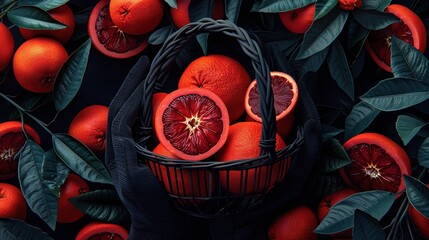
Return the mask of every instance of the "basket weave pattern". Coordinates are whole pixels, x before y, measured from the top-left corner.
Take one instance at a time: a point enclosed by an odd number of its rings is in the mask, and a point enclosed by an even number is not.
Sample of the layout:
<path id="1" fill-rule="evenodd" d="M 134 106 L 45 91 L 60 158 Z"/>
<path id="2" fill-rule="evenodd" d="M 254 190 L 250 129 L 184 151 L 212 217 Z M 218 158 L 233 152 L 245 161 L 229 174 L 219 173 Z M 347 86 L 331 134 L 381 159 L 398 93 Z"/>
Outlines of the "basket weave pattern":
<path id="1" fill-rule="evenodd" d="M 202 217 L 225 216 L 240 214 L 261 204 L 265 196 L 280 182 L 284 179 L 303 141 L 302 131 L 301 127 L 296 127 L 296 135 L 286 148 L 276 152 L 275 147 L 276 128 L 273 93 L 271 87 L 270 69 L 257 42 L 246 31 L 227 20 L 214 20 L 207 17 L 199 21 L 188 24 L 169 36 L 153 60 L 147 76 L 144 82 L 144 90 L 141 105 L 142 112 L 134 143 L 140 155 L 140 160 L 145 162 L 165 188 L 175 206 L 179 209 L 189 214 Z M 162 90 L 171 66 L 175 63 L 175 59 L 192 38 L 201 33 L 222 33 L 237 40 L 244 54 L 251 59 L 261 99 L 262 136 L 260 140 L 261 155 L 257 158 L 240 160 L 229 162 L 204 161 L 198 162 L 166 158 L 155 154 L 146 147 L 153 133 L 152 124 L 152 96 L 154 92 Z M 232 174 L 239 176 L 240 182 L 229 181 Z"/>

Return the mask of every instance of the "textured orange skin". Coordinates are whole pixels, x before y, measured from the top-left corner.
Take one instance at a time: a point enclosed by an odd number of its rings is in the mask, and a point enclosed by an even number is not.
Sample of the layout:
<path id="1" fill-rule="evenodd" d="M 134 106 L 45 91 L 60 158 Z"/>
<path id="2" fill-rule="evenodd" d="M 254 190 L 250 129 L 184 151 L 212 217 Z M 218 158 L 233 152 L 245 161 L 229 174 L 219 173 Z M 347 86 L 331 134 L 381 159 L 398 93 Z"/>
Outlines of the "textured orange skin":
<path id="1" fill-rule="evenodd" d="M 428 229 L 429 223 L 429 219 L 419 212 L 410 204 L 409 210 L 408 211 L 408 215 L 411 221 L 414 225 L 415 227 L 422 236 L 425 239 L 429 239 L 429 227 Z M 429 188 L 429 184 L 425 185 Z"/>
<path id="2" fill-rule="evenodd" d="M 349 188 L 345 188 L 343 189 L 331 194 L 324 197 L 319 204 L 318 209 L 318 220 L 321 222 L 327 215 L 331 207 L 339 202 L 344 199 L 356 193 L 358 193 L 353 189 Z M 341 232 L 335 234 L 331 234 L 330 236 L 335 239 L 348 239 L 352 237 L 352 229 L 348 229 Z"/>
<path id="3" fill-rule="evenodd" d="M 294 123 L 294 110 L 296 105 L 298 101 L 299 95 L 298 87 L 295 81 L 289 74 L 278 72 L 273 71 L 270 76 L 278 76 L 285 77 L 292 86 L 293 97 L 289 106 L 282 112 L 276 116 L 276 123 L 277 128 L 276 129 L 279 134 L 284 138 L 288 136 L 293 127 Z M 258 116 L 252 112 L 251 107 L 248 100 L 249 98 L 249 94 L 252 88 L 256 86 L 256 80 L 254 80 L 249 86 L 246 92 L 245 103 L 245 108 L 248 118 L 246 116 L 246 121 L 251 119 L 258 122 L 262 122 L 262 118 Z M 276 98 L 276 94 L 274 92 L 274 98 Z M 257 106 L 259 110 L 259 105 Z"/>
<path id="4" fill-rule="evenodd" d="M 74 173 L 70 173 L 64 183 L 60 188 L 60 196 L 58 200 L 58 213 L 57 222 L 62 223 L 70 223 L 75 222 L 82 218 L 85 215 L 68 200 L 71 198 L 76 197 L 82 194 L 90 191 L 88 184 L 80 177 Z"/>
<path id="5" fill-rule="evenodd" d="M 228 109 L 229 117 L 231 123 L 238 121 L 245 111 L 243 102 L 244 102 L 246 92 L 250 82 L 250 77 L 245 68 L 237 61 L 229 57 L 222 55 L 209 55 L 198 58 L 190 63 L 183 73 L 179 81 L 178 86 L 179 88 L 188 87 L 199 87 L 208 89 L 214 92 L 222 99 Z"/>
<path id="6" fill-rule="evenodd" d="M 63 45 L 69 41 L 72 36 L 74 32 L 75 26 L 75 21 L 74 14 L 71 8 L 66 4 L 59 7 L 48 11 L 48 12 L 53 18 L 67 26 L 66 28 L 57 30 L 34 30 L 19 28 L 19 31 L 23 38 L 27 40 L 31 38 L 38 37 L 47 37 L 52 38 L 58 41 Z"/>
<path id="7" fill-rule="evenodd" d="M 227 141 L 221 149 L 215 154 L 214 159 L 221 162 L 230 162 L 236 160 L 248 159 L 258 157 L 260 153 L 260 148 L 259 144 L 262 134 L 262 124 L 258 122 L 239 122 L 230 126 L 230 129 Z M 233 170 L 229 171 L 229 182 L 228 191 L 232 194 L 248 194 L 261 191 L 265 186 L 269 169 L 266 165 L 258 169 L 258 173 L 253 169 L 248 170 L 247 175 L 245 175 L 244 170 Z M 274 164 L 271 179 L 269 180 L 268 189 L 272 188 L 278 179 L 283 179 L 288 169 L 284 169 L 284 171 L 276 170 L 277 169 L 275 165 L 281 163 L 279 162 Z M 286 144 L 283 140 L 280 135 L 276 134 L 276 151 L 285 148 Z M 219 174 L 221 184 L 226 188 L 228 184 L 228 179 L 226 171 L 221 171 Z M 243 183 L 240 187 L 240 178 L 246 179 L 246 190 Z M 255 182 L 255 174 L 259 174 L 260 173 L 259 181 Z"/>
<path id="8" fill-rule="evenodd" d="M 421 19 L 414 12 L 408 8 L 402 5 L 396 4 L 390 4 L 385 10 L 386 13 L 391 13 L 400 19 L 403 23 L 409 27 L 413 38 L 413 46 L 422 53 L 425 52 L 426 47 L 427 43 L 427 38 L 425 26 Z M 378 57 L 371 45 L 367 40 L 365 43 L 365 47 L 371 57 L 378 66 L 388 72 L 392 72 L 392 68 L 388 65 Z"/>
<path id="9" fill-rule="evenodd" d="M 316 8 L 314 3 L 305 6 L 304 7 L 285 12 L 283 12 L 279 13 L 279 16 L 282 23 L 287 30 L 293 33 L 298 34 L 302 34 L 306 32 L 308 30 L 312 23 L 314 18 Z"/>
<path id="10" fill-rule="evenodd" d="M 318 235 L 312 231 L 318 226 L 318 221 L 315 215 L 311 209 L 306 206 L 302 205 L 287 211 L 280 216 L 269 226 L 268 231 L 268 239 L 273 240 L 314 240 L 318 239 Z"/>
<path id="11" fill-rule="evenodd" d="M 68 53 L 61 43 L 50 38 L 40 37 L 33 38 L 26 41 L 18 47 L 13 58 L 13 69 L 15 77 L 19 84 L 26 90 L 37 93 L 44 93 L 51 92 L 56 78 L 59 71 L 68 58 Z"/>
<path id="12" fill-rule="evenodd" d="M 352 147 L 358 144 L 362 143 L 373 144 L 377 145 L 386 151 L 386 153 L 393 158 L 403 174 L 411 175 L 411 164 L 408 156 L 404 149 L 392 140 L 383 135 L 376 133 L 362 133 L 353 137 L 344 143 L 343 146 L 346 151 Z M 350 187 L 354 188 L 353 184 L 349 179 L 343 168 L 342 167 L 339 171 L 341 177 L 346 185 Z M 401 195 L 405 188 L 405 183 L 403 177 L 401 177 L 401 181 L 398 190 L 397 198 Z"/>
<path id="13" fill-rule="evenodd" d="M 83 227 L 79 232 L 76 237 L 75 240 L 87 240 L 91 237 L 98 234 L 107 233 L 111 233 L 119 235 L 123 240 L 129 239 L 128 238 L 128 231 L 123 227 L 117 224 L 107 223 L 96 222 L 92 222 Z"/>
<path id="14" fill-rule="evenodd" d="M 108 107 L 103 105 L 91 105 L 86 107 L 79 111 L 70 124 L 68 134 L 85 144 L 88 148 L 96 153 L 100 153 L 105 150 L 106 140 L 107 123 L 108 115 Z"/>
<path id="15" fill-rule="evenodd" d="M 0 139 L 5 135 L 13 132 L 19 134 L 23 133 L 22 130 L 22 123 L 18 121 L 9 121 L 1 123 L 0 124 Z M 24 129 L 30 138 L 38 144 L 41 144 L 41 140 L 40 137 L 36 131 L 30 126 L 26 124 L 25 123 L 24 128 Z M 17 175 L 17 171 L 12 171 L 6 174 L 4 173 L 0 174 L 0 180 L 4 180 L 13 178 Z M 3 147 L 1 142 L 0 141 L 0 149 L 7 149 L 4 145 Z M 6 172 L 11 170 L 9 169 L 0 169 L 0 173 L 1 172 L 5 171 Z M 17 168 L 18 162 L 16 161 L 14 168 L 18 169 Z M 17 151 L 22 147 L 24 143 L 22 143 L 22 146 L 19 146 L 19 149 L 16 149 Z"/>
<path id="16" fill-rule="evenodd" d="M 4 70 L 7 66 L 11 60 L 14 52 L 14 39 L 12 34 L 6 25 L 4 25 L 1 21 L 0 23 L 0 44 L 1 48 L 0 55 L 0 72 Z"/>
<path id="17" fill-rule="evenodd" d="M 135 35 L 140 35 L 148 33 L 155 29 L 162 19 L 163 15 L 163 2 L 160 0 L 111 0 L 109 8 L 112 20 L 118 28 L 127 33 Z"/>
<path id="18" fill-rule="evenodd" d="M 190 23 L 189 10 L 189 6 L 191 2 L 191 0 L 178 0 L 176 1 L 177 5 L 177 9 L 173 8 L 170 8 L 170 13 L 172 20 L 173 24 L 178 28 L 180 28 L 184 26 L 189 23 Z M 212 15 L 213 14 L 212 18 L 215 19 L 221 19 L 225 18 L 225 11 L 224 2 L 221 0 L 214 0 L 213 11 Z"/>
<path id="19" fill-rule="evenodd" d="M 20 190 L 20 189 L 13 185 L 6 183 L 0 183 L 0 218 L 11 218 L 21 220 L 25 220 L 27 213 L 27 207 L 25 199 Z"/>

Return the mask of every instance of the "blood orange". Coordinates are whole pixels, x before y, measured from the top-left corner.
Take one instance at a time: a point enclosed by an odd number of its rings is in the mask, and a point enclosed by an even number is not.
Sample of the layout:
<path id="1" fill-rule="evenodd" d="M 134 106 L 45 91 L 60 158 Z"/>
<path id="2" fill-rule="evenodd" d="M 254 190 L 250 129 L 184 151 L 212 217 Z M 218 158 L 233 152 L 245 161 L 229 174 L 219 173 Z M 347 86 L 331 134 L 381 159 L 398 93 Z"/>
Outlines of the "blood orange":
<path id="1" fill-rule="evenodd" d="M 288 74 L 281 72 L 271 72 L 273 95 L 274 93 L 274 106 L 276 113 L 277 132 L 283 137 L 287 136 L 292 128 L 294 123 L 294 111 L 298 98 L 298 87 L 294 79 Z M 262 122 L 260 105 L 261 99 L 257 87 L 256 79 L 248 87 L 245 98 L 245 109 L 248 116 L 255 121 Z"/>
<path id="2" fill-rule="evenodd" d="M 290 167 L 290 163 L 288 159 L 271 164 L 248 169 L 221 171 L 219 173 L 220 182 L 225 189 L 232 194 L 239 195 L 264 192 L 273 188 L 275 184 L 281 181 L 285 176 Z M 258 122 L 238 122 L 230 126 L 227 142 L 224 145 L 215 155 L 215 160 L 222 162 L 231 162 L 237 160 L 256 158 L 260 155 L 260 148 L 259 144 L 262 134 L 262 124 Z M 276 134 L 276 151 L 282 149 L 287 146 L 280 135 Z"/>
<path id="3" fill-rule="evenodd" d="M 395 23 L 383 29 L 375 31 L 371 31 L 365 44 L 366 49 L 376 64 L 386 71 L 391 72 L 390 62 L 391 60 L 391 53 L 390 48 L 392 36 L 396 36 L 405 42 L 412 45 L 421 52 L 424 52 L 426 48 L 426 29 L 421 19 L 413 11 L 406 7 L 398 4 L 390 4 L 385 10 L 385 12 L 393 14 L 400 19 L 400 22 Z"/>
<path id="4" fill-rule="evenodd" d="M 0 44 L 1 48 L 0 55 L 0 72 L 4 70 L 7 66 L 11 60 L 14 52 L 14 47 L 15 45 L 13 36 L 8 27 L 2 22 L 0 22 Z"/>
<path id="5" fill-rule="evenodd" d="M 12 184 L 4 183 L 0 183 L 0 218 L 10 218 L 22 220 L 24 221 L 26 217 L 27 213 L 27 205 L 24 197 L 20 189 Z"/>
<path id="6" fill-rule="evenodd" d="M 360 191 L 375 190 L 383 190 L 396 193 L 401 192 L 405 189 L 403 174 L 411 175 L 411 165 L 407 153 L 397 143 L 383 135 L 376 133 L 362 133 L 353 137 L 343 144 L 344 147 L 352 161 L 350 164 L 340 169 L 339 172 L 341 177 L 347 185 Z"/>
<path id="7" fill-rule="evenodd" d="M 15 158 L 15 156 L 20 150 L 24 144 L 27 138 L 23 131 L 23 127 L 21 122 L 15 121 L 9 121 L 0 123 L 0 180 L 9 179 L 15 177 L 17 174 L 18 161 Z M 37 143 L 40 144 L 41 140 L 37 132 L 30 126 L 25 124 L 24 129 L 27 135 Z"/>
<path id="8" fill-rule="evenodd" d="M 103 239 L 110 240 L 124 240 L 128 239 L 128 231 L 123 227 L 121 225 L 109 223 L 96 222 L 92 222 L 82 228 L 76 236 L 75 240 L 105 240 Z"/>
<path id="9" fill-rule="evenodd" d="M 85 215 L 71 203 L 69 199 L 80 195 L 90 191 L 89 187 L 85 180 L 73 173 L 70 173 L 67 178 L 63 185 L 61 186 L 60 191 L 60 196 L 58 200 L 58 211 L 57 222 L 62 223 L 70 223 L 75 222 L 82 218 Z"/>
<path id="10" fill-rule="evenodd" d="M 315 240 L 319 237 L 312 231 L 318 226 L 318 221 L 313 211 L 307 206 L 302 205 L 293 208 L 289 210 L 281 215 L 269 226 L 268 231 L 268 239 L 273 240 Z"/>
<path id="11" fill-rule="evenodd" d="M 289 31 L 296 34 L 302 34 L 306 32 L 309 28 L 311 25 L 313 21 L 316 9 L 316 7 L 315 3 L 311 3 L 307 5 L 306 6 L 289 11 L 284 12 L 280 12 L 279 15 L 281 21 L 285 28 Z"/>
<path id="12" fill-rule="evenodd" d="M 132 57 L 143 51 L 148 45 L 148 35 L 132 35 L 125 33 L 114 24 L 110 16 L 109 9 L 109 0 L 101 0 L 94 7 L 90 15 L 88 23 L 88 32 L 91 38 L 92 42 L 96 49 L 105 55 L 112 58 L 123 59 Z"/>
<path id="13" fill-rule="evenodd" d="M 170 8 L 170 13 L 173 24 L 178 28 L 180 28 L 184 26 L 189 23 L 190 23 L 189 11 L 189 7 L 191 3 L 191 0 L 178 0 L 176 1 L 177 5 L 177 8 Z M 213 12 L 211 18 L 216 19 L 221 19 L 225 18 L 225 12 L 224 1 L 222 0 L 215 0 L 213 4 Z"/>
<path id="14" fill-rule="evenodd" d="M 359 8 L 363 5 L 363 1 L 361 0 L 338 0 L 340 8 L 347 11 L 351 11 L 355 9 L 355 8 Z"/>
<path id="15" fill-rule="evenodd" d="M 224 103 L 217 95 L 208 89 L 191 87 L 187 88 L 181 88 L 170 93 L 162 100 L 156 112 L 154 125 L 156 130 L 155 131 L 160 142 L 167 150 L 182 159 L 197 161 L 203 160 L 211 156 L 221 148 L 225 142 L 228 136 L 229 124 L 228 112 Z"/>

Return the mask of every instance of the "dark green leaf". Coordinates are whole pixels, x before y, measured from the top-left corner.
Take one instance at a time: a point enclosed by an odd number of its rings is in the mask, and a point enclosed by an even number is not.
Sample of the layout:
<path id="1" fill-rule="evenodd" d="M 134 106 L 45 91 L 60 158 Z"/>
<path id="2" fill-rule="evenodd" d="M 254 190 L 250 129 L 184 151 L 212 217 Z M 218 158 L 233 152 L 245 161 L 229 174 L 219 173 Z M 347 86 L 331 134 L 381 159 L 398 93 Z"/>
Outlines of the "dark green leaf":
<path id="1" fill-rule="evenodd" d="M 350 69 L 353 79 L 356 79 L 361 73 L 364 68 L 365 64 L 366 56 L 365 51 L 363 51 L 361 50 L 354 61 L 352 63 L 350 67 Z"/>
<path id="2" fill-rule="evenodd" d="M 429 137 L 425 139 L 421 145 L 418 150 L 418 160 L 420 165 L 426 168 L 429 168 Z"/>
<path id="3" fill-rule="evenodd" d="M 360 24 L 353 18 L 352 17 L 348 25 L 349 26 L 348 31 L 347 45 L 347 49 L 350 49 L 360 42 L 364 42 L 370 31 L 370 30 L 364 27 Z M 363 46 L 363 43 L 360 44 Z"/>
<path id="4" fill-rule="evenodd" d="M 429 123 L 426 123 L 421 120 L 414 117 L 409 116 L 405 115 L 401 115 L 397 117 L 396 125 L 396 129 L 404 144 L 405 145 L 407 145 L 418 133 L 424 126 L 429 124 Z"/>
<path id="5" fill-rule="evenodd" d="M 332 206 L 328 214 L 316 228 L 314 232 L 321 234 L 331 234 L 343 231 L 353 226 L 354 214 L 355 210 L 358 209 L 367 213 L 378 220 L 379 220 L 387 213 L 394 201 L 397 194 L 385 191 L 375 190 L 373 191 L 369 191 L 356 193 Z"/>
<path id="6" fill-rule="evenodd" d="M 386 239 L 386 235 L 381 225 L 378 220 L 374 218 L 370 215 L 358 209 L 355 211 L 354 218 L 354 222 L 353 231 L 352 235 L 354 240 L 382 240 Z"/>
<path id="7" fill-rule="evenodd" d="M 354 100 L 354 86 L 353 77 L 350 70 L 344 50 L 342 46 L 338 40 L 335 40 L 331 45 L 327 58 L 328 65 L 331 75 L 336 82 L 339 87 L 349 96 L 351 100 Z"/>
<path id="8" fill-rule="evenodd" d="M 53 147 L 55 152 L 66 165 L 80 176 L 89 181 L 101 183 L 112 184 L 112 180 L 110 175 L 108 171 L 104 165 L 87 147 L 80 142 L 76 140 L 72 137 L 66 134 L 54 134 L 52 138 L 53 143 Z"/>
<path id="9" fill-rule="evenodd" d="M 322 124 L 323 139 L 322 142 L 323 142 L 340 134 L 343 132 L 345 131 L 341 129 L 339 129 L 331 125 L 326 124 Z"/>
<path id="10" fill-rule="evenodd" d="M 264 12 L 268 13 L 269 12 L 273 13 L 290 11 L 296 9 L 301 8 L 311 3 L 315 3 L 315 0 L 296 0 L 292 1 L 276 0 L 264 0 L 258 7 L 257 11 L 260 12 Z"/>
<path id="11" fill-rule="evenodd" d="M 208 39 L 209 35 L 208 33 L 204 33 L 202 34 L 198 34 L 196 37 L 199 44 L 200 45 L 204 55 L 207 55 L 208 43 Z"/>
<path id="12" fill-rule="evenodd" d="M 19 6 L 35 6 L 40 8 L 46 11 L 56 8 L 65 4 L 70 1 L 68 0 L 19 0 L 18 3 Z"/>
<path id="13" fill-rule="evenodd" d="M 366 28 L 372 30 L 377 30 L 382 29 L 394 23 L 399 21 L 399 19 L 394 15 L 390 13 L 386 13 L 375 10 L 365 10 L 355 9 L 352 13 L 353 18 L 360 24 Z"/>
<path id="14" fill-rule="evenodd" d="M 55 230 L 56 224 L 58 202 L 56 197 L 50 192 L 49 188 L 45 185 L 41 174 L 42 170 L 42 164 L 44 153 L 43 149 L 32 140 L 27 140 L 21 151 L 18 167 L 18 176 L 20 187 L 28 205 L 32 211 L 38 215 L 52 230 Z"/>
<path id="15" fill-rule="evenodd" d="M 90 192 L 85 193 L 81 195 L 70 199 L 73 205 L 75 206 L 84 213 L 98 221 L 107 222 L 117 222 L 124 217 L 128 213 L 118 196 L 114 190 L 109 190 L 105 189 L 103 190 L 97 190 Z"/>
<path id="16" fill-rule="evenodd" d="M 50 16 L 46 11 L 34 6 L 20 6 L 7 11 L 7 17 L 11 22 L 19 27 L 30 29 L 43 30 L 56 30 L 66 28 L 67 26 L 61 23 Z"/>
<path id="17" fill-rule="evenodd" d="M 177 4 L 176 0 L 163 0 L 172 8 L 178 9 L 177 8 Z"/>
<path id="18" fill-rule="evenodd" d="M 299 68 L 297 70 L 299 76 L 303 76 L 306 72 L 317 72 L 320 68 L 324 62 L 328 54 L 330 48 L 326 48 L 321 51 L 320 51 L 305 59 L 299 60 L 295 60 L 293 61 L 298 63 L 297 65 Z"/>
<path id="19" fill-rule="evenodd" d="M 327 173 L 332 172 L 341 168 L 351 163 L 351 160 L 342 145 L 337 139 L 331 138 L 329 139 L 323 143 L 322 148 L 322 161 L 320 165 L 317 169 L 321 172 L 323 173 Z"/>
<path id="20" fill-rule="evenodd" d="M 22 221 L 14 219 L 0 218 L 0 239 L 5 240 L 52 240 L 47 233 L 43 232 L 40 228 L 37 228 Z"/>
<path id="21" fill-rule="evenodd" d="M 63 66 L 62 66 L 54 84 L 53 90 L 54 100 L 55 107 L 57 111 L 62 111 L 73 99 L 76 95 L 80 88 L 86 69 L 91 46 L 91 40 L 89 39 L 84 43 L 73 53 L 72 53 Z"/>
<path id="22" fill-rule="evenodd" d="M 152 33 L 150 34 L 148 42 L 153 45 L 158 45 L 164 43 L 166 39 L 174 30 L 171 24 L 167 26 L 163 27 L 156 30 Z"/>
<path id="23" fill-rule="evenodd" d="M 350 113 L 346 118 L 345 123 L 345 140 L 346 140 L 357 134 L 361 132 L 368 127 L 377 116 L 380 112 L 380 111 L 364 102 L 359 102 L 359 103 L 355 105 Z"/>
<path id="24" fill-rule="evenodd" d="M 62 161 L 58 161 L 54 151 L 52 149 L 44 153 L 43 157 L 42 170 L 42 177 L 44 182 L 50 190 L 52 194 L 59 198 L 60 196 L 60 188 L 65 181 L 70 171 L 70 170 Z"/>
<path id="25" fill-rule="evenodd" d="M 424 216 L 429 219 L 429 189 L 425 184 L 411 176 L 404 175 L 405 184 L 407 196 L 409 201 L 415 209 L 419 212 Z"/>
<path id="26" fill-rule="evenodd" d="M 402 77 L 413 78 L 419 80 L 425 81 L 429 83 L 429 60 L 418 50 L 411 45 L 405 42 L 394 36 L 392 36 L 391 41 L 391 62 L 392 72 L 395 77 Z"/>
<path id="27" fill-rule="evenodd" d="M 348 12 L 341 10 L 337 5 L 328 13 L 323 17 L 314 21 L 310 28 L 306 31 L 297 59 L 303 59 L 308 57 L 328 47 L 338 36 L 341 32 L 347 20 L 348 16 Z"/>
<path id="28" fill-rule="evenodd" d="M 242 0 L 225 0 L 226 10 L 226 17 L 232 21 L 233 23 L 237 23 L 237 21 L 240 11 Z"/>
<path id="29" fill-rule="evenodd" d="M 429 84 L 421 81 L 409 78 L 391 78 L 379 82 L 375 87 L 371 88 L 368 92 L 361 96 L 361 100 L 382 111 L 394 111 L 403 109 L 417 104 L 429 99 Z"/>
<path id="30" fill-rule="evenodd" d="M 366 0 L 361 2 L 363 2 L 363 4 L 361 7 L 361 9 L 372 9 L 380 11 L 384 11 L 385 7 L 386 8 L 389 4 L 390 6 L 391 0 Z"/>
<path id="31" fill-rule="evenodd" d="M 315 18 L 313 19 L 319 19 L 326 15 L 329 11 L 330 11 L 338 4 L 338 0 L 319 0 L 317 1 L 316 2 L 316 7 Z"/>

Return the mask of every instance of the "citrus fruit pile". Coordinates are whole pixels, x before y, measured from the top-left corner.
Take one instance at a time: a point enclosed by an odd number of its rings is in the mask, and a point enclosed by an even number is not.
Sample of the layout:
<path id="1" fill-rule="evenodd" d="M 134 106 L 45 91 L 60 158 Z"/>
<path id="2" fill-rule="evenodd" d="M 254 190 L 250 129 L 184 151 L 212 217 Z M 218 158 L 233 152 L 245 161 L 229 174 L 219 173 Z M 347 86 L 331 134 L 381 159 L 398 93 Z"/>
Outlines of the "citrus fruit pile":
<path id="1" fill-rule="evenodd" d="M 260 105 L 260 99 L 255 80 L 251 82 L 250 77 L 245 68 L 236 60 L 225 55 L 214 54 L 197 58 L 188 65 L 180 77 L 177 89 L 169 93 L 158 93 L 154 94 L 152 103 L 154 115 L 153 122 L 154 130 L 159 144 L 152 152 L 165 157 L 190 161 L 209 161 L 228 162 L 246 159 L 257 158 L 260 154 L 259 142 L 262 135 L 262 125 Z M 279 161 L 272 166 L 267 166 L 246 170 L 240 170 L 222 171 L 219 175 L 221 185 L 232 195 L 242 195 L 269 190 L 284 178 L 289 168 L 289 163 L 283 163 Z M 276 118 L 279 131 L 276 135 L 276 152 L 286 147 L 285 141 L 294 125 L 293 114 L 298 98 L 298 87 L 293 78 L 288 74 L 280 72 L 272 72 L 271 76 L 275 102 Z M 194 193 L 199 196 L 207 195 L 211 191 L 206 184 L 209 177 L 208 172 L 188 171 L 177 172 L 173 169 L 168 170 L 164 167 L 156 168 L 149 163 L 156 175 L 163 181 L 167 191 L 174 194 L 187 195 Z"/>

